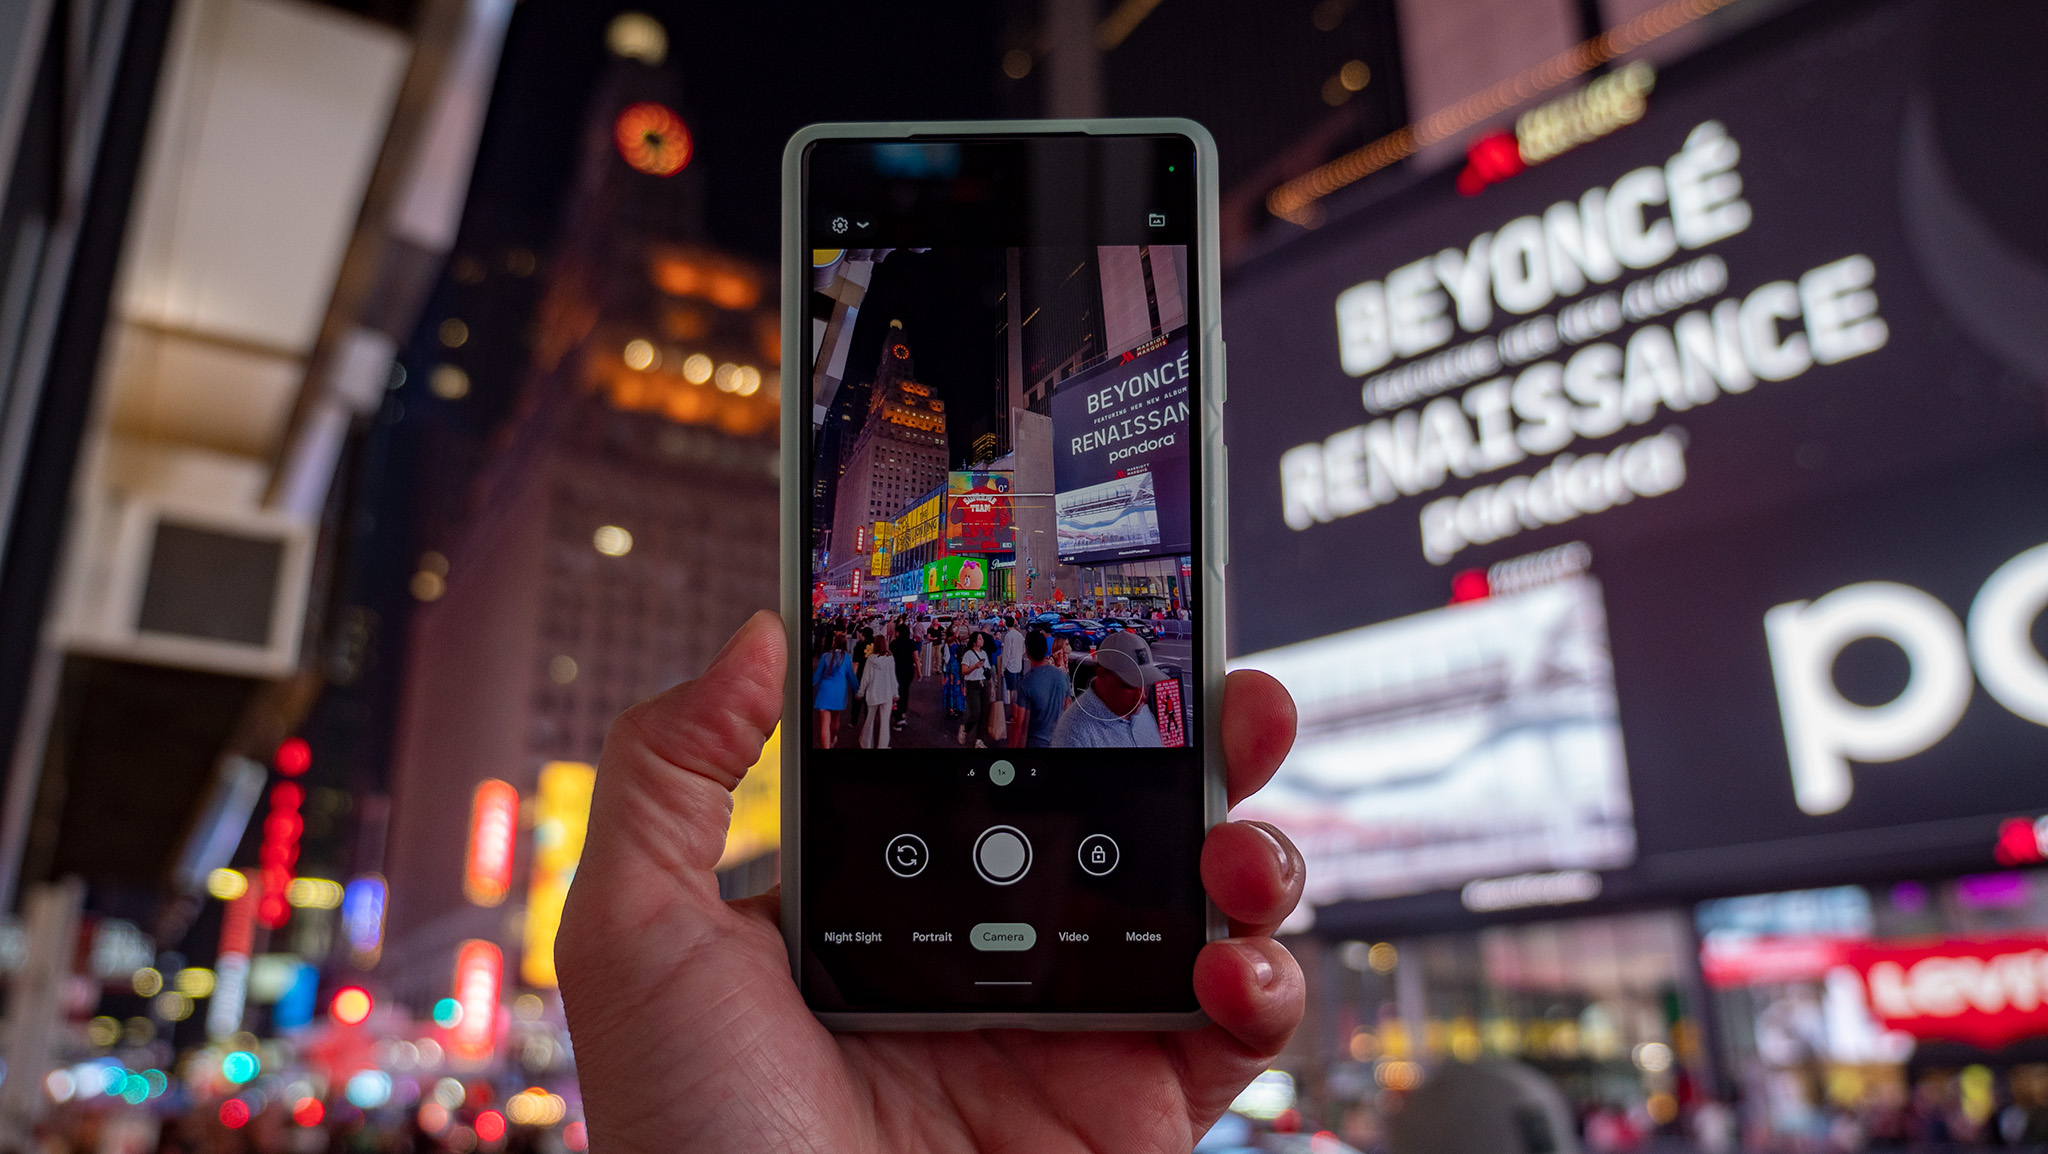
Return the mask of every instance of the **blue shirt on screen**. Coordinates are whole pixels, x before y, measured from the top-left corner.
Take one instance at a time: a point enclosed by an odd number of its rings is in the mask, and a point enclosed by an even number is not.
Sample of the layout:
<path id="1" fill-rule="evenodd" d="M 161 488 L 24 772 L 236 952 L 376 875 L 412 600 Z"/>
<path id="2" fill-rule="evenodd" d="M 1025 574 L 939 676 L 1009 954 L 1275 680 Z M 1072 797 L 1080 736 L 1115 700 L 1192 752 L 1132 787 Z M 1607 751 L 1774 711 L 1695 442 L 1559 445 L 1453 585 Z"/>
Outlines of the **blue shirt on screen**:
<path id="1" fill-rule="evenodd" d="M 1150 707 L 1142 704 L 1129 718 L 1117 717 L 1091 688 L 1077 696 L 1062 715 L 1053 735 L 1052 746 L 1062 748 L 1160 748 L 1164 744 Z"/>
<path id="2" fill-rule="evenodd" d="M 1071 694 L 1071 683 L 1067 674 L 1052 665 L 1043 665 L 1031 669 L 1024 674 L 1020 694 L 1021 701 L 1028 712 L 1028 729 L 1026 746 L 1030 748 L 1051 747 L 1055 728 L 1067 707 Z"/>

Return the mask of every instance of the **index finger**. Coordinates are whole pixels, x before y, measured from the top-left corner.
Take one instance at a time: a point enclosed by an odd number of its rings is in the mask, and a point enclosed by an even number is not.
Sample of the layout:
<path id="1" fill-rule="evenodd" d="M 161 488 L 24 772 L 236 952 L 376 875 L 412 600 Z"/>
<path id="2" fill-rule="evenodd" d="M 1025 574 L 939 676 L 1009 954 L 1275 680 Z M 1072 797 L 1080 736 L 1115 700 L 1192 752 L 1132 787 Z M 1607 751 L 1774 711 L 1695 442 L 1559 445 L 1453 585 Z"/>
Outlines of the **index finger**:
<path id="1" fill-rule="evenodd" d="M 1273 676 L 1258 670 L 1239 670 L 1226 677 L 1222 722 L 1222 740 L 1228 771 L 1228 803 L 1233 806 L 1262 787 L 1271 777 L 1293 745 L 1297 714 L 1290 694 Z"/>

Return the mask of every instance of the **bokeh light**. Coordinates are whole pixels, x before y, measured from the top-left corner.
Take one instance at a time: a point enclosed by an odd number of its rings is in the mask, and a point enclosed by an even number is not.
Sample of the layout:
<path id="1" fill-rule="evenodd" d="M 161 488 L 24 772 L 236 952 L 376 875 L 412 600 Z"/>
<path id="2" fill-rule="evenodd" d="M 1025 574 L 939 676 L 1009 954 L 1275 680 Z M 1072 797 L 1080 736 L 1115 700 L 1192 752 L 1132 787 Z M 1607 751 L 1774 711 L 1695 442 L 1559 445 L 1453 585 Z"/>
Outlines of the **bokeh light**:
<path id="1" fill-rule="evenodd" d="M 668 47 L 668 38 L 663 24 L 644 12 L 630 11 L 618 14 L 607 26 L 606 41 L 608 49 L 616 55 L 638 61 L 651 67 L 660 65 L 665 59 Z"/>
<path id="2" fill-rule="evenodd" d="M 273 763 L 279 773 L 288 777 L 297 777 L 305 773 L 310 768 L 312 756 L 309 743 L 300 737 L 292 736 L 283 740 L 274 752 Z"/>
<path id="3" fill-rule="evenodd" d="M 308 1096 L 299 1098 L 292 1108 L 291 1116 L 294 1123 L 302 1127 L 312 1127 L 320 1124 L 325 1116 L 325 1105 L 317 1098 Z"/>
<path id="4" fill-rule="evenodd" d="M 380 1070 L 364 1070 L 356 1073 L 348 1080 L 345 1095 L 350 1103 L 362 1109 L 372 1109 L 385 1105 L 391 1098 L 392 1080 L 388 1074 Z"/>
<path id="5" fill-rule="evenodd" d="M 442 1028 L 452 1028 L 460 1024 L 463 1014 L 462 1007 L 458 1000 L 452 997 L 447 997 L 436 1001 L 432 1011 L 432 1019 L 434 1024 Z"/>
<path id="6" fill-rule="evenodd" d="M 287 901 L 295 908 L 324 909 L 334 909 L 340 906 L 344 891 L 340 883 L 330 879 L 307 877 L 292 878 L 286 888 Z"/>
<path id="7" fill-rule="evenodd" d="M 330 1013 L 334 1020 L 345 1025 L 358 1025 L 367 1019 L 373 1007 L 373 1000 L 370 994 L 360 987 L 350 986 L 337 991 L 330 1004 Z"/>
<path id="8" fill-rule="evenodd" d="M 228 1081 L 238 1085 L 252 1081 L 260 1071 L 261 1065 L 256 1055 L 248 1051 L 235 1051 L 226 1055 L 222 1060 L 222 1076 Z"/>
<path id="9" fill-rule="evenodd" d="M 209 895 L 222 901 L 231 901 L 241 897 L 247 892 L 249 885 L 247 877 L 239 871 L 228 868 L 216 868 L 208 874 L 206 888 Z"/>
<path id="10" fill-rule="evenodd" d="M 593 536 L 593 546 L 602 554 L 612 557 L 621 557 L 627 555 L 633 547 L 633 537 L 629 531 L 616 525 L 605 525 L 597 529 Z"/>
<path id="11" fill-rule="evenodd" d="M 693 152 L 692 138 L 680 116 L 664 105 L 652 101 L 633 104 L 621 112 L 614 125 L 615 142 L 622 157 L 637 171 L 662 177 L 672 176 L 688 165 Z"/>
<path id="12" fill-rule="evenodd" d="M 436 366 L 429 376 L 429 390 L 438 399 L 453 401 L 465 397 L 471 389 L 471 380 L 466 371 L 457 366 L 445 363 Z"/>
<path id="13" fill-rule="evenodd" d="M 218 1114 L 221 1123 L 231 1129 L 238 1129 L 246 1125 L 250 1119 L 251 1113 L 248 1104 L 239 1098 L 230 1098 L 221 1104 Z"/>

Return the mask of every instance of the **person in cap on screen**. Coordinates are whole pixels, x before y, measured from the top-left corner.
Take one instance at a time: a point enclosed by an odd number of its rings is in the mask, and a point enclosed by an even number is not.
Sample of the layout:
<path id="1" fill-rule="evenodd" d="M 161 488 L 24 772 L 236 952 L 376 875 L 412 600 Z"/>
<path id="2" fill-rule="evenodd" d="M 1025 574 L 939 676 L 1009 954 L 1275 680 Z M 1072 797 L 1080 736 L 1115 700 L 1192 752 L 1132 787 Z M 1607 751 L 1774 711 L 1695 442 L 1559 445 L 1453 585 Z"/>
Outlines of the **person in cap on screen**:
<path id="1" fill-rule="evenodd" d="M 1168 675 L 1154 663 L 1149 645 L 1134 633 L 1122 630 L 1107 637 L 1095 653 L 1097 671 L 1087 687 L 1062 714 L 1051 738 L 1055 748 L 1145 747 L 1154 749 L 1163 745 L 1157 722 L 1145 699 L 1148 688 Z"/>

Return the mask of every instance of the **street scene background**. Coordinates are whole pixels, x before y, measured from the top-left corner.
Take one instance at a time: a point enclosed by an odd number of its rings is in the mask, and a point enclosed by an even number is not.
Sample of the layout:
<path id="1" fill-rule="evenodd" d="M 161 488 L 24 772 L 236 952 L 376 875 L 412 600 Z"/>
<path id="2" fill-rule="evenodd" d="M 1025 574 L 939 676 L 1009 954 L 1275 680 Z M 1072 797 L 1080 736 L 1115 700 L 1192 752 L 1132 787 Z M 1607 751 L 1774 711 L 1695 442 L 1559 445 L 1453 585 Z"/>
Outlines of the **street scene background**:
<path id="1" fill-rule="evenodd" d="M 2048 361 L 2041 124 L 2048 121 L 2048 8 L 2022 0 L 1058 0 L 817 6 L 509 0 L 12 0 L 0 16 L 0 1152 L 585 1151 L 591 1135 L 553 958 L 610 726 L 632 704 L 697 677 L 749 616 L 778 604 L 780 495 L 803 485 L 810 611 L 793 677 L 844 651 L 843 707 L 809 708 L 740 781 L 717 881 L 726 898 L 765 893 L 781 876 L 780 746 L 1012 748 L 1072 713 L 1111 666 L 1153 682 L 1132 702 L 1165 745 L 1194 731 L 1190 607 L 1221 595 L 1228 662 L 1278 677 L 1299 703 L 1298 742 L 1269 789 L 1235 811 L 1285 830 L 1307 856 L 1307 896 L 1279 932 L 1309 987 L 1304 1025 L 1201 1143 L 1234 1154 L 2042 1149 L 2048 1136 Z M 1228 461 L 1228 588 L 1197 587 L 1186 444 L 1155 444 L 1186 403 L 1188 253 L 1163 247 L 810 250 L 803 366 L 782 361 L 780 161 L 790 135 L 814 122 L 1187 115 L 1217 140 Z M 783 377 L 820 396 L 802 478 L 782 473 Z M 1045 643 L 1044 706 L 1004 684 Z M 960 656 L 980 638 L 996 687 L 969 694 Z M 1104 391 L 1137 378 L 1149 408 L 1104 407 Z"/>

